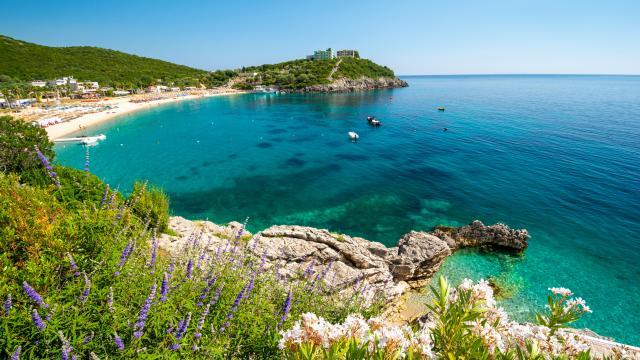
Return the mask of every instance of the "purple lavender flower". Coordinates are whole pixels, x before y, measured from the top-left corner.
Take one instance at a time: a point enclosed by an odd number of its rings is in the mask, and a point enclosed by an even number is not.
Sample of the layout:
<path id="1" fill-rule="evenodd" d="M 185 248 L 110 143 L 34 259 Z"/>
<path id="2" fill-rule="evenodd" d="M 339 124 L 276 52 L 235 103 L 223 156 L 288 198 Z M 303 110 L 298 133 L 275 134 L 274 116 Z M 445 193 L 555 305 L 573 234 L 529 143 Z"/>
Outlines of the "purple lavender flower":
<path id="1" fill-rule="evenodd" d="M 80 300 L 83 304 L 85 303 L 89 295 L 91 288 L 91 281 L 84 271 L 82 274 L 83 274 L 85 283 L 85 287 L 81 295 Z"/>
<path id="2" fill-rule="evenodd" d="M 126 210 L 127 204 L 125 201 L 120 208 L 117 214 L 116 215 L 115 220 L 116 222 L 120 220 L 121 219 L 123 215 L 125 210 Z"/>
<path id="3" fill-rule="evenodd" d="M 19 360 L 21 351 L 21 346 L 18 346 L 11 356 L 11 360 Z"/>
<path id="4" fill-rule="evenodd" d="M 42 298 L 34 288 L 29 285 L 25 280 L 23 283 L 23 288 L 24 290 L 30 298 L 40 306 L 46 308 L 48 307 L 48 304 L 44 303 L 43 299 Z"/>
<path id="5" fill-rule="evenodd" d="M 207 304 L 203 310 L 201 316 L 197 325 L 197 330 L 198 330 L 194 335 L 195 338 L 198 339 L 202 336 L 201 331 L 204 325 L 206 318 L 209 313 L 210 309 L 210 304 Z"/>
<path id="6" fill-rule="evenodd" d="M 356 291 L 357 291 L 359 287 L 360 283 L 362 279 L 362 274 L 359 274 L 355 281 L 353 287 L 355 292 Z"/>
<path id="7" fill-rule="evenodd" d="M 54 306 L 50 308 L 50 310 L 46 315 L 44 319 L 45 321 L 49 321 L 51 319 L 55 312 L 57 308 L 57 305 L 54 305 Z"/>
<path id="8" fill-rule="evenodd" d="M 248 298 L 252 289 L 254 288 L 255 282 L 255 274 L 252 274 L 249 282 L 246 287 L 246 289 L 243 297 L 246 298 Z"/>
<path id="9" fill-rule="evenodd" d="M 175 263 L 172 262 L 168 267 L 167 272 L 169 281 L 170 280 L 172 279 L 173 273 L 175 269 Z"/>
<path id="10" fill-rule="evenodd" d="M 115 275 L 119 275 L 129 256 L 133 250 L 133 245 L 131 241 L 129 241 L 123 250 L 123 251 L 120 258 L 118 266 L 118 270 L 116 271 Z"/>
<path id="11" fill-rule="evenodd" d="M 217 277 L 213 277 L 208 280 L 207 284 L 202 293 L 199 297 L 200 301 L 198 302 L 197 306 L 201 306 L 203 305 L 202 301 L 207 297 L 209 293 L 211 288 L 215 283 L 217 281 Z"/>
<path id="12" fill-rule="evenodd" d="M 9 315 L 12 308 L 12 299 L 11 294 L 8 294 L 6 299 L 4 302 L 4 315 L 7 316 Z"/>
<path id="13" fill-rule="evenodd" d="M 32 312 L 32 321 L 33 323 L 40 332 L 44 330 L 46 326 L 45 322 L 42 319 L 36 309 L 33 309 Z"/>
<path id="14" fill-rule="evenodd" d="M 175 337 L 175 343 L 170 346 L 170 349 L 174 351 L 178 350 L 180 348 L 180 344 L 179 343 L 182 339 L 186 333 L 189 324 L 191 319 L 191 313 L 189 312 L 186 316 L 184 320 L 182 320 L 178 323 L 178 327 L 174 335 Z"/>
<path id="15" fill-rule="evenodd" d="M 86 345 L 92 341 L 95 335 L 93 331 L 84 339 L 83 344 Z"/>
<path id="16" fill-rule="evenodd" d="M 116 188 L 116 191 L 112 192 L 112 193 L 109 199 L 108 205 L 110 208 L 113 204 L 114 203 L 117 192 L 118 192 Z"/>
<path id="17" fill-rule="evenodd" d="M 114 331 L 114 341 L 119 351 L 123 351 L 125 348 L 125 346 L 122 340 L 118 335 L 117 332 Z"/>
<path id="18" fill-rule="evenodd" d="M 186 276 L 187 279 L 191 279 L 193 275 L 193 261 L 194 260 L 190 259 L 187 265 Z"/>
<path id="19" fill-rule="evenodd" d="M 230 320 L 232 320 L 235 312 L 236 312 L 242 300 L 247 289 L 249 284 L 248 284 L 244 287 L 243 287 L 236 297 L 229 312 L 227 316 L 227 320 L 222 326 L 220 329 L 220 333 L 224 332 L 224 331 L 230 324 Z"/>
<path id="20" fill-rule="evenodd" d="M 292 298 L 291 291 L 289 291 L 286 299 L 282 309 L 282 315 L 278 324 L 278 328 L 280 328 L 286 320 L 291 308 L 291 302 Z"/>
<path id="21" fill-rule="evenodd" d="M 89 165 L 90 159 L 89 146 L 85 146 L 85 159 L 84 170 L 87 176 L 89 173 Z"/>
<path id="22" fill-rule="evenodd" d="M 107 298 L 107 303 L 109 312 L 113 313 L 115 312 L 114 303 L 114 299 L 113 290 L 111 286 L 109 289 L 109 292 Z"/>
<path id="23" fill-rule="evenodd" d="M 70 350 L 68 347 L 63 344 L 61 352 L 61 360 L 69 360 Z"/>
<path id="24" fill-rule="evenodd" d="M 311 261 L 305 270 L 304 275 L 307 278 L 309 278 L 312 274 L 314 270 L 315 260 L 316 259 L 312 259 Z"/>
<path id="25" fill-rule="evenodd" d="M 163 276 L 163 279 L 161 284 L 160 295 L 160 302 L 163 302 L 167 300 L 167 296 L 169 291 L 169 278 L 167 272 L 165 272 Z"/>
<path id="26" fill-rule="evenodd" d="M 53 170 L 53 168 L 46 157 L 39 149 L 37 145 L 34 145 L 35 150 L 38 157 L 46 169 L 49 175 L 54 182 L 57 187 L 60 188 L 61 186 L 58 178 L 56 173 Z"/>
<path id="27" fill-rule="evenodd" d="M 109 186 L 110 185 L 106 184 L 105 189 L 102 196 L 99 206 L 101 209 L 105 203 L 106 202 L 109 191 Z"/>
<path id="28" fill-rule="evenodd" d="M 152 237 L 152 243 L 151 254 L 149 263 L 149 267 L 152 269 L 151 272 L 152 273 L 154 272 L 157 254 L 158 242 L 156 239 L 156 235 L 154 230 L 154 233 Z"/>
<path id="29" fill-rule="evenodd" d="M 173 331 L 173 325 L 170 324 L 167 329 L 166 332 L 166 334 L 171 334 Z"/>
<path id="30" fill-rule="evenodd" d="M 224 284 L 220 286 L 219 286 L 216 291 L 214 295 L 210 301 L 209 303 L 210 305 L 214 305 L 217 301 L 218 300 L 222 290 L 224 286 Z"/>
<path id="31" fill-rule="evenodd" d="M 75 276 L 79 276 L 80 275 L 79 268 L 75 262 L 71 254 L 67 252 L 66 254 L 70 264 L 71 271 L 75 272 L 74 273 L 73 275 Z"/>
<path id="32" fill-rule="evenodd" d="M 149 311 L 156 294 L 156 284 L 154 283 L 151 288 L 148 296 L 143 306 L 140 311 L 137 323 L 134 326 L 134 338 L 139 338 L 143 335 L 143 331 Z"/>

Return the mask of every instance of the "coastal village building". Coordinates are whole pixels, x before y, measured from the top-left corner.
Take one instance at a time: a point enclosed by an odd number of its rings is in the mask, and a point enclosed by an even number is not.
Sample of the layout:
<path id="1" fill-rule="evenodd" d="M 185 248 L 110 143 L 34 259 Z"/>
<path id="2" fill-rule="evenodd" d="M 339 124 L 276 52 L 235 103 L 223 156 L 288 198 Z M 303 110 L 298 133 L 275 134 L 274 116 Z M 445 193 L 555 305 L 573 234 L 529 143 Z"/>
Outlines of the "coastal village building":
<path id="1" fill-rule="evenodd" d="M 57 79 L 48 81 L 47 85 L 52 86 L 62 86 L 67 85 L 71 86 L 73 84 L 77 83 L 77 80 L 72 77 L 64 77 Z"/>
<path id="2" fill-rule="evenodd" d="M 316 50 L 313 55 L 308 55 L 307 58 L 309 60 L 327 60 L 335 58 L 335 54 L 331 48 L 326 49 L 328 50 Z"/>
<path id="3" fill-rule="evenodd" d="M 359 58 L 360 57 L 358 51 L 354 50 L 348 50 L 344 49 L 346 50 L 341 50 L 337 51 L 337 56 L 338 58 L 345 57 Z"/>
<path id="4" fill-rule="evenodd" d="M 44 87 L 48 84 L 44 81 L 39 80 L 35 80 L 31 82 L 31 86 L 36 87 Z"/>

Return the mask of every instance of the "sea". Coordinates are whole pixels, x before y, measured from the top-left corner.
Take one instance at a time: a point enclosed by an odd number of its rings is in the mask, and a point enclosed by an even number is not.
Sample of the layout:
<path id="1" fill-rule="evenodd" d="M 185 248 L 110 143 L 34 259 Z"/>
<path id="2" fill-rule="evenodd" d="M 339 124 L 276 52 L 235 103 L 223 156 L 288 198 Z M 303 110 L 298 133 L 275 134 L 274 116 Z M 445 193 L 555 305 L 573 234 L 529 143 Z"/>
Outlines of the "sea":
<path id="1" fill-rule="evenodd" d="M 440 273 L 456 283 L 465 278 L 494 280 L 504 290 L 500 303 L 514 319 L 531 322 L 535 311 L 543 311 L 549 287 L 565 286 L 584 299 L 593 311 L 574 325 L 632 345 L 640 345 L 640 76 L 524 75 L 405 77 L 408 88 L 337 94 L 243 94 L 181 101 L 130 114 L 85 130 L 86 135 L 105 134 L 108 139 L 89 149 L 91 171 L 126 194 L 136 179 L 162 187 L 170 198 L 171 213 L 191 219 L 207 219 L 214 222 L 245 221 L 253 233 L 275 224 L 299 224 L 328 229 L 394 246 L 400 237 L 411 230 L 429 230 L 438 225 L 464 226 L 477 218 L 487 224 L 502 222 L 513 228 L 526 228 L 531 236 L 528 249 L 521 256 L 478 249 L 462 249 L 446 260 Z M 79 145 L 56 145 L 58 163 L 83 169 L 86 149 Z M 378 128 L 368 124 L 366 116 L 374 116 L 383 123 Z M 348 138 L 350 130 L 360 134 L 356 142 Z"/>

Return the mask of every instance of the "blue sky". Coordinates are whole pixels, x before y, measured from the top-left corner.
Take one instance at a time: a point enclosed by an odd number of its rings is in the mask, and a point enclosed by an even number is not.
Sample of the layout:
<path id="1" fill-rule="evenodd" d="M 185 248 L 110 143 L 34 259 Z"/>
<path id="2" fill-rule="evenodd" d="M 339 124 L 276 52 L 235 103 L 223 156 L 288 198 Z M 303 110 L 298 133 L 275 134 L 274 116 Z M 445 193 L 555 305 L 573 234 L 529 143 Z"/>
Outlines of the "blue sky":
<path id="1" fill-rule="evenodd" d="M 23 40 L 52 46 L 93 45 L 166 60 L 209 70 L 275 62 L 302 57 L 318 48 L 355 48 L 365 57 L 389 66 L 399 74 L 570 73 L 640 74 L 640 0 L 468 0 L 432 1 L 428 0 L 364 1 L 357 0 L 287 1 L 266 0 L 204 1 L 171 0 L 139 1 L 92 0 L 76 1 L 16 1 L 0 0 L 0 33 Z"/>

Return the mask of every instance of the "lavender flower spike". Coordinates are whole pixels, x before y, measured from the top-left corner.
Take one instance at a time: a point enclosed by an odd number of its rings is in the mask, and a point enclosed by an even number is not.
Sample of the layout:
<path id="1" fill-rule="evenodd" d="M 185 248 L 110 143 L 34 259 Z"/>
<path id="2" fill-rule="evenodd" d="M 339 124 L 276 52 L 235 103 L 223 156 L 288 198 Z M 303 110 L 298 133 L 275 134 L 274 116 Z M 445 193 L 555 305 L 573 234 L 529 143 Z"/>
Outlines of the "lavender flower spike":
<path id="1" fill-rule="evenodd" d="M 45 322 L 42 319 L 36 309 L 33 309 L 32 312 L 32 321 L 36 327 L 40 332 L 44 330 L 46 326 Z"/>
<path id="2" fill-rule="evenodd" d="M 11 360 L 19 360 L 20 355 L 21 351 L 21 346 L 18 346 L 14 352 L 11 356 Z"/>
<path id="3" fill-rule="evenodd" d="M 163 302 L 167 300 L 167 297 L 169 289 L 169 285 L 168 274 L 165 272 L 163 276 L 163 280 L 161 284 L 160 295 L 160 302 Z"/>
<path id="4" fill-rule="evenodd" d="M 57 187 L 60 188 L 61 186 L 58 178 L 56 173 L 53 170 L 53 168 L 46 157 L 40 150 L 37 145 L 34 145 L 34 148 L 38 157 L 47 171 L 49 175 L 54 182 Z"/>
<path id="5" fill-rule="evenodd" d="M 74 273 L 73 275 L 75 276 L 79 276 L 80 275 L 79 268 L 75 262 L 71 254 L 67 252 L 66 254 L 70 264 L 71 271 L 75 272 Z"/>
<path id="6" fill-rule="evenodd" d="M 195 339 L 199 339 L 202 335 L 200 332 L 202 329 L 204 325 L 206 318 L 209 313 L 210 309 L 210 304 L 207 304 L 203 310 L 197 326 L 198 333 L 197 331 L 194 335 Z"/>
<path id="7" fill-rule="evenodd" d="M 30 298 L 40 306 L 46 308 L 48 307 L 48 304 L 44 303 L 43 299 L 42 298 L 33 287 L 31 287 L 25 280 L 23 283 L 23 288 L 24 290 Z"/>
<path id="8" fill-rule="evenodd" d="M 128 257 L 132 251 L 133 247 L 133 244 L 129 241 L 123 250 L 123 251 L 120 258 L 118 266 L 118 271 L 116 271 L 115 275 L 119 275 L 123 267 L 128 259 Z"/>
<path id="9" fill-rule="evenodd" d="M 82 274 L 83 274 L 85 283 L 85 287 L 81 295 L 81 297 L 80 299 L 83 304 L 85 303 L 89 295 L 91 288 L 91 281 L 84 271 Z"/>
<path id="10" fill-rule="evenodd" d="M 125 346 L 121 338 L 118 336 L 117 332 L 114 332 L 114 341 L 116 345 L 119 350 L 119 351 L 123 351 L 125 348 Z"/>
<path id="11" fill-rule="evenodd" d="M 109 186 L 110 185 L 106 184 L 105 189 L 102 196 L 99 206 L 101 209 L 105 203 L 106 202 L 109 191 Z"/>
<path id="12" fill-rule="evenodd" d="M 85 155 L 85 159 L 84 170 L 87 176 L 89 173 L 89 167 L 90 159 L 89 146 L 85 146 L 85 151 L 86 151 Z"/>
<path id="13" fill-rule="evenodd" d="M 194 260 L 190 259 L 187 265 L 187 270 L 186 277 L 187 279 L 191 279 L 193 275 L 193 261 Z"/>
<path id="14" fill-rule="evenodd" d="M 186 315 L 185 319 L 180 321 L 176 330 L 175 334 L 175 340 L 176 342 L 170 346 L 170 349 L 174 351 L 178 350 L 180 348 L 180 344 L 179 343 L 182 339 L 186 333 L 189 324 L 191 319 L 191 314 L 190 312 Z"/>
<path id="15" fill-rule="evenodd" d="M 134 326 L 134 330 L 137 330 L 134 333 L 134 338 L 138 339 L 143 335 L 143 331 L 149 311 L 156 294 L 156 289 L 157 287 L 155 283 L 154 283 L 151 288 L 148 296 L 143 306 L 140 311 L 137 323 Z"/>
<path id="16" fill-rule="evenodd" d="M 150 269 L 151 267 L 151 273 L 153 273 L 155 266 L 157 255 L 157 251 L 159 243 L 156 237 L 155 230 L 154 233 L 152 237 L 152 246 L 150 259 L 149 264 Z"/>
<path id="17" fill-rule="evenodd" d="M 8 294 L 6 299 L 4 302 L 4 315 L 8 317 L 12 308 L 12 299 L 11 294 Z"/>
<path id="18" fill-rule="evenodd" d="M 278 328 L 280 328 L 286 320 L 291 308 L 291 299 L 292 301 L 291 291 L 289 291 L 287 297 L 283 306 L 282 313 L 283 313 L 278 324 Z"/>

